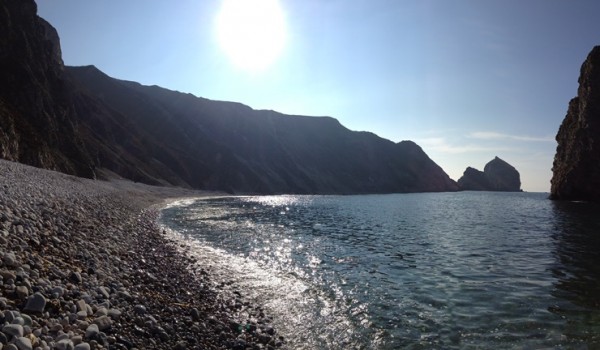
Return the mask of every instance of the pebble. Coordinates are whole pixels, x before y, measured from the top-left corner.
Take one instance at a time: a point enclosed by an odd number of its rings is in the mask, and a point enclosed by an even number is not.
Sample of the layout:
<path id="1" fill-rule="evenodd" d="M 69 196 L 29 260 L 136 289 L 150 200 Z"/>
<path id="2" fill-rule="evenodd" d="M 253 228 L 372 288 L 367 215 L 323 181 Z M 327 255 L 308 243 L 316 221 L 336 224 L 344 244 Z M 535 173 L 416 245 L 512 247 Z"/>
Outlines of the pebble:
<path id="1" fill-rule="evenodd" d="M 101 316 L 95 319 L 94 319 L 93 323 L 97 325 L 100 331 L 104 331 L 110 328 L 112 324 L 112 320 L 107 316 Z"/>
<path id="2" fill-rule="evenodd" d="M 88 339 L 94 339 L 100 332 L 99 328 L 97 324 L 92 324 L 88 326 L 85 332 L 85 338 Z"/>
<path id="3" fill-rule="evenodd" d="M 145 306 L 143 305 L 135 305 L 134 308 L 134 312 L 141 315 L 145 314 L 146 312 L 147 311 Z"/>
<path id="4" fill-rule="evenodd" d="M 74 350 L 90 350 L 91 348 L 89 343 L 84 343 L 86 342 L 78 344 L 74 347 Z"/>
<path id="5" fill-rule="evenodd" d="M 23 311 L 37 313 L 42 313 L 44 310 L 46 304 L 46 300 L 45 298 L 42 294 L 38 292 L 29 297 L 26 305 Z"/>
<path id="6" fill-rule="evenodd" d="M 32 344 L 30 339 L 25 337 L 20 337 L 16 339 L 15 343 L 16 347 L 20 350 L 32 350 Z"/>
<path id="7" fill-rule="evenodd" d="M 9 324 L 2 327 L 2 332 L 10 336 L 18 337 L 22 337 L 24 334 L 23 326 L 18 324 Z"/>
<path id="8" fill-rule="evenodd" d="M 45 350 L 194 349 L 198 348 L 213 349 L 227 348 L 227 344 L 243 345 L 251 350 L 276 346 L 275 342 L 262 346 L 256 328 L 240 327 L 240 320 L 256 317 L 264 324 L 257 308 L 241 301 L 241 293 L 232 298 L 216 286 L 222 285 L 213 280 L 201 261 L 188 258 L 183 245 L 174 240 L 170 233 L 162 232 L 156 222 L 159 212 L 149 205 L 160 204 L 166 197 L 181 197 L 191 194 L 185 190 L 155 188 L 139 184 L 87 180 L 0 160 L 0 321 L 0 350 L 21 350 L 26 349 Z M 245 341 L 235 343 L 238 336 Z"/>

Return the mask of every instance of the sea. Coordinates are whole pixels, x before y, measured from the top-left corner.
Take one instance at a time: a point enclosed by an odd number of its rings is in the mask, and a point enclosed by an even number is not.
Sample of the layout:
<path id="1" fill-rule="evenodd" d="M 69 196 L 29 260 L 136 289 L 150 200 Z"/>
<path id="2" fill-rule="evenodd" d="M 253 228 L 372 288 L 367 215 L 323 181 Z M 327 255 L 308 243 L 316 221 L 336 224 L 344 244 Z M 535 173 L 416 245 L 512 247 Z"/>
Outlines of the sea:
<path id="1" fill-rule="evenodd" d="M 175 201 L 162 210 L 161 223 L 175 236 L 189 244 L 192 253 L 224 284 L 265 309 L 273 318 L 273 325 L 286 340 L 286 347 L 292 349 L 534 349 L 544 348 L 585 349 L 600 348 L 600 206 L 583 202 L 550 201 L 547 193 L 457 192 L 347 196 L 320 196 L 298 195 L 222 197 Z"/>

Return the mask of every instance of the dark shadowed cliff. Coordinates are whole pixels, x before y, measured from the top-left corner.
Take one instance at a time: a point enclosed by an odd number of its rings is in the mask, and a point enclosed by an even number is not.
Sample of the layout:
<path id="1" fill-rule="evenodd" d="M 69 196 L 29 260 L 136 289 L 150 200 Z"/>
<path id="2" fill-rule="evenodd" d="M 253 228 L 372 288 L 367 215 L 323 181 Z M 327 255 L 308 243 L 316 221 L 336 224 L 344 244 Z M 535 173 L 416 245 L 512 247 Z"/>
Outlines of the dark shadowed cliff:
<path id="1" fill-rule="evenodd" d="M 1 0 L 0 5 L 0 156 L 5 159 L 17 161 L 40 167 L 78 174 L 88 177 L 92 176 L 92 161 L 77 130 L 78 122 L 66 82 L 62 77 L 63 69 L 58 35 L 53 27 L 36 15 L 37 7 L 33 1 Z"/>
<path id="2" fill-rule="evenodd" d="M 349 131 L 333 118 L 284 115 L 273 111 L 257 111 L 238 103 L 213 101 L 153 86 L 146 86 L 109 77 L 94 67 L 63 67 L 58 36 L 52 27 L 36 15 L 36 6 L 32 0 L 3 0 L 0 4 L 0 117 L 0 154 L 2 158 L 91 178 L 108 170 L 127 178 L 147 183 L 239 192 L 270 193 L 371 193 L 445 191 L 457 190 L 457 184 L 415 144 L 409 141 L 394 143 L 370 133 Z"/>
<path id="3" fill-rule="evenodd" d="M 88 93 L 102 98 L 103 102 L 127 117 L 154 140 L 160 140 L 161 145 L 155 145 L 157 153 L 168 146 L 207 164 L 217 172 L 205 182 L 191 184 L 195 186 L 241 191 L 268 193 L 370 193 L 456 190 L 456 185 L 417 145 L 409 141 L 394 143 L 370 133 L 349 131 L 333 118 L 284 115 L 273 111 L 255 110 L 238 103 L 213 101 L 153 86 L 143 86 L 137 83 L 110 78 L 92 66 L 66 68 L 73 80 Z"/>
<path id="4" fill-rule="evenodd" d="M 555 199 L 600 201 L 600 46 L 595 46 L 581 67 L 579 82 L 578 95 L 570 101 L 567 114 L 560 127 L 556 137 L 558 143 L 553 165 L 553 176 L 551 182 L 551 198 Z"/>
<path id="5" fill-rule="evenodd" d="M 501 191 L 516 192 L 521 191 L 520 173 L 511 165 L 498 157 L 496 157 L 486 164 L 483 172 L 470 167 L 466 169 L 462 177 L 458 180 L 458 184 L 461 190 L 484 191 Z"/>

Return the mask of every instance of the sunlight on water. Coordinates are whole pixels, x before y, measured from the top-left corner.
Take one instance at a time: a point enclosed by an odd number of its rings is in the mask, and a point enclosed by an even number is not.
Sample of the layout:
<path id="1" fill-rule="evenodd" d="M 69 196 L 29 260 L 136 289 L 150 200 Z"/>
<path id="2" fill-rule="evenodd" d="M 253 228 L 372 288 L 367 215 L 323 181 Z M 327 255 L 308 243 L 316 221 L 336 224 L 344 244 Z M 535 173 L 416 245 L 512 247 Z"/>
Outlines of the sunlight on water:
<path id="1" fill-rule="evenodd" d="M 527 348 L 598 345 L 600 325 L 600 285 L 588 282 L 600 280 L 600 268 L 596 268 L 600 245 L 587 240 L 588 246 L 579 244 L 580 233 L 600 228 L 598 222 L 588 222 L 579 228 L 572 222 L 579 222 L 580 208 L 564 208 L 549 201 L 541 194 L 465 193 L 370 196 L 271 196 L 216 198 L 175 203 L 163 211 L 162 221 L 180 241 L 221 279 L 264 307 L 275 319 L 276 326 L 288 339 L 290 348 L 365 349 L 426 348 Z M 578 263 L 582 256 L 592 263 Z"/>

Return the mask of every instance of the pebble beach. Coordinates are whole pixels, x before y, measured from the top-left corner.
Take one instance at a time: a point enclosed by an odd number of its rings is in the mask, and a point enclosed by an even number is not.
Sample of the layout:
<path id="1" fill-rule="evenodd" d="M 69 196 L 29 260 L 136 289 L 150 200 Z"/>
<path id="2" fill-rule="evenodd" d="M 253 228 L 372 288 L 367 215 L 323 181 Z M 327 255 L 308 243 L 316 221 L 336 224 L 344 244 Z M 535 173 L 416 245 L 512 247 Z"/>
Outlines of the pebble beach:
<path id="1" fill-rule="evenodd" d="M 278 335 L 261 308 L 245 300 L 242 293 L 232 293 L 218 289 L 222 282 L 214 279 L 209 268 L 196 259 L 185 254 L 180 245 L 161 229 L 157 221 L 160 208 L 171 200 L 184 197 L 201 197 L 209 194 L 190 190 L 148 186 L 123 180 L 104 181 L 84 179 L 0 159 L 0 348 L 9 350 L 58 349 L 62 350 L 113 349 L 266 349 L 285 348 L 285 339 Z"/>

